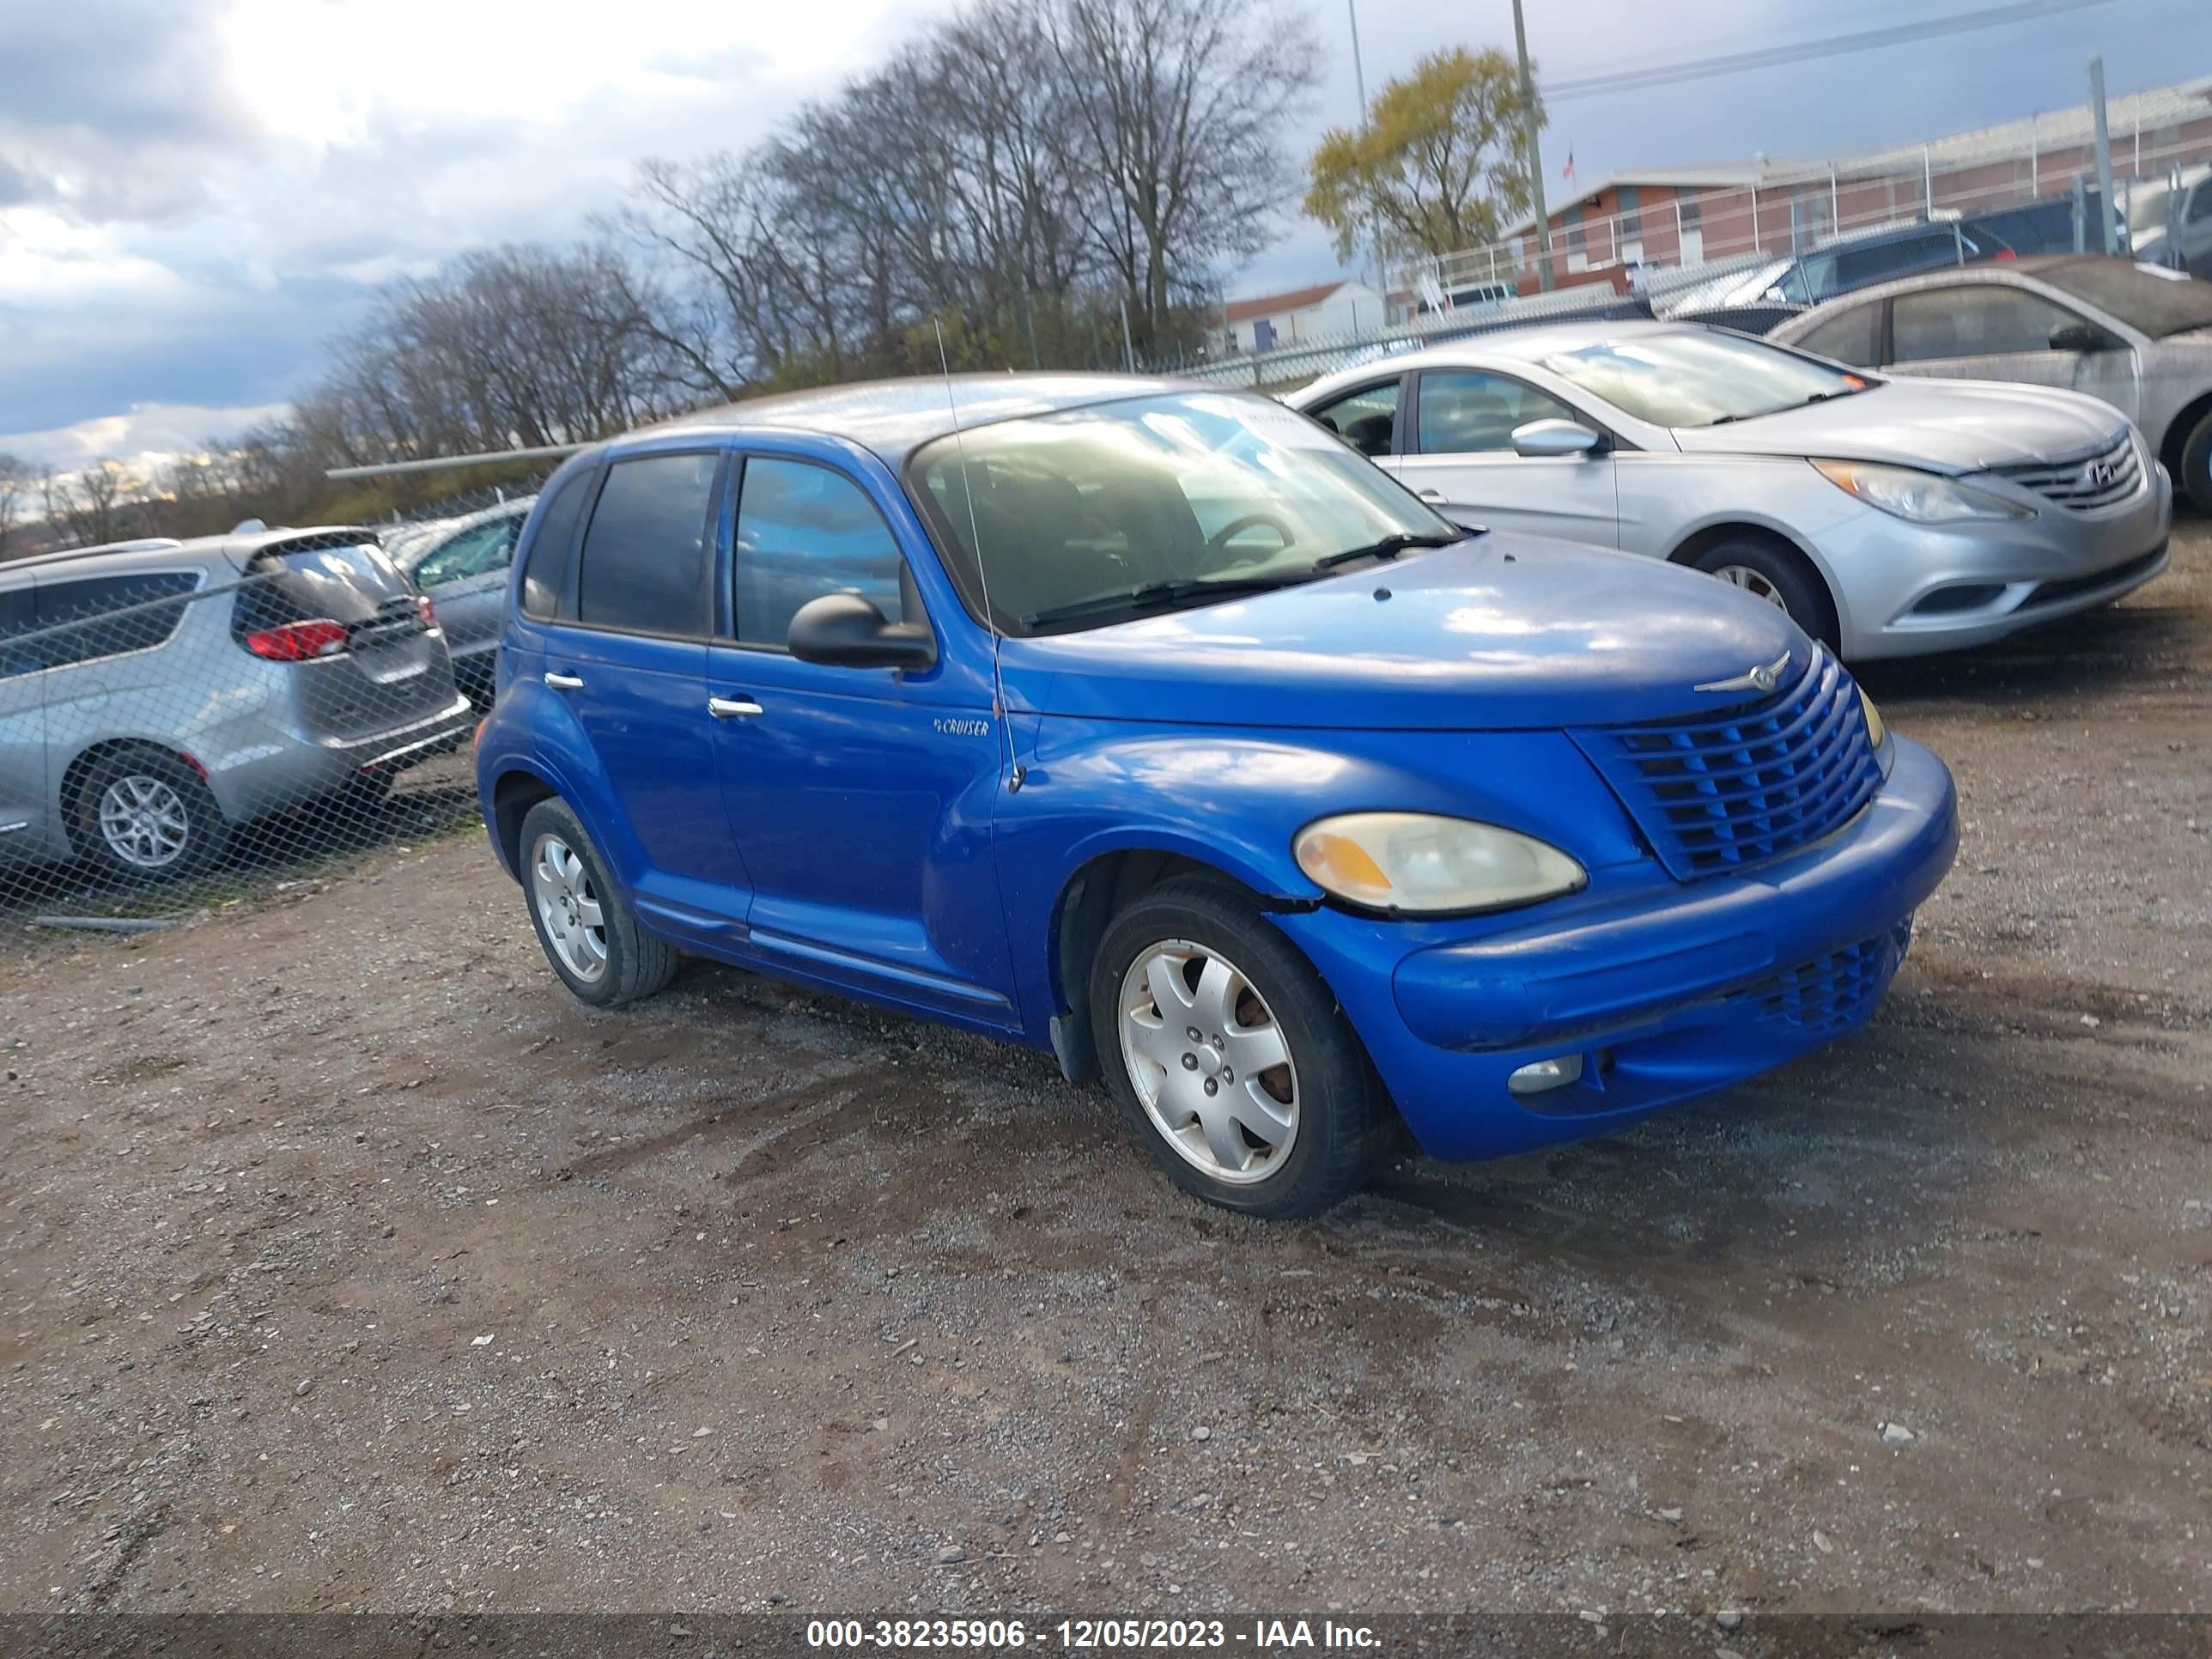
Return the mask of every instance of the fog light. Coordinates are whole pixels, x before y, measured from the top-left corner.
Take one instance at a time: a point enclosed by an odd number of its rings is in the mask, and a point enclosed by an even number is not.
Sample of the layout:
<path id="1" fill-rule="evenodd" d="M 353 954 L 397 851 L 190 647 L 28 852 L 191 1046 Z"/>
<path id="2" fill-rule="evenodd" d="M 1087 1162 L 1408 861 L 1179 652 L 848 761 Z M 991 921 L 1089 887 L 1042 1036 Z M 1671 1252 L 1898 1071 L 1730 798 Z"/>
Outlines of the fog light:
<path id="1" fill-rule="evenodd" d="M 1534 1062 L 1517 1069 L 1508 1079 L 1509 1091 L 1518 1097 L 1536 1095 L 1578 1082 L 1583 1074 L 1583 1058 L 1578 1054 Z"/>

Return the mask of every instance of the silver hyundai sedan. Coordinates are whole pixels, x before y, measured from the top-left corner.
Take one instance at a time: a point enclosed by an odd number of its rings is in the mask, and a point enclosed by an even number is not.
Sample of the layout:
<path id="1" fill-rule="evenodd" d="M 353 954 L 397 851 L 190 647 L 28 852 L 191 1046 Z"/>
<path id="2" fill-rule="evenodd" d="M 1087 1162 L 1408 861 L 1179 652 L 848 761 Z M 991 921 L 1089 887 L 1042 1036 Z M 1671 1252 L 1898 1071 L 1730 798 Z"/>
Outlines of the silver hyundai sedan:
<path id="1" fill-rule="evenodd" d="M 2118 599 L 2165 568 L 2173 492 L 2166 474 L 2128 421 L 2106 404 L 2069 392 L 1951 381 L 1887 380 L 1749 338 L 1687 324 L 1589 323 L 1487 335 L 1333 374 L 1288 398 L 1452 516 L 1658 556 L 1704 569 L 1773 604 L 1850 659 L 1908 655 L 1984 643 L 2027 626 Z"/>

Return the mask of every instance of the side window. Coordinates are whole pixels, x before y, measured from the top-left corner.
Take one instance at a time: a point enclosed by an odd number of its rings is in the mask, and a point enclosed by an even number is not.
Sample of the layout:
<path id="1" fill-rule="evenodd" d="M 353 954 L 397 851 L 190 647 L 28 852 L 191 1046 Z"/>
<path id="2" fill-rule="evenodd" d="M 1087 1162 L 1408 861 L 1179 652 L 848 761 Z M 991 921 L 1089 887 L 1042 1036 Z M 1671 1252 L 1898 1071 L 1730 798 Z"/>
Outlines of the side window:
<path id="1" fill-rule="evenodd" d="M 2208 180 L 2197 187 L 2191 199 L 2186 216 L 2185 222 L 2195 223 L 2212 220 L 2212 180 Z"/>
<path id="2" fill-rule="evenodd" d="M 2047 351 L 2054 330 L 2084 320 L 2060 306 L 2022 289 L 1993 285 L 1970 285 L 1925 290 L 1899 296 L 1893 301 L 1893 361 L 1900 363 L 2014 353 Z"/>
<path id="3" fill-rule="evenodd" d="M 598 474 L 588 469 L 570 479 L 550 502 L 534 537 L 520 593 L 520 608 L 524 615 L 545 621 L 562 615 L 579 522 Z"/>
<path id="4" fill-rule="evenodd" d="M 610 469 L 579 553 L 578 619 L 589 624 L 676 637 L 704 635 L 711 629 L 707 593 L 708 511 L 719 459 L 714 453 L 647 456 L 617 462 Z"/>
<path id="5" fill-rule="evenodd" d="M 184 618 L 187 602 L 183 597 L 198 587 L 198 576 L 184 571 L 43 582 L 35 589 L 36 617 L 44 635 L 42 652 L 46 667 L 61 667 L 161 646 L 174 635 Z"/>
<path id="6" fill-rule="evenodd" d="M 859 483 L 827 466 L 775 458 L 752 456 L 745 461 L 736 524 L 735 566 L 735 635 L 742 643 L 784 647 L 792 617 L 806 602 L 830 592 L 857 592 L 892 621 L 902 620 L 901 556 L 886 522 Z"/>
<path id="7" fill-rule="evenodd" d="M 1796 343 L 1800 349 L 1861 368 L 1873 368 L 1880 362 L 1881 303 L 1877 301 L 1851 307 L 1825 320 Z"/>
<path id="8" fill-rule="evenodd" d="M 512 515 L 471 527 L 422 561 L 414 574 L 417 585 L 426 588 L 491 573 L 506 567 L 510 562 L 522 519 Z"/>
<path id="9" fill-rule="evenodd" d="M 24 638 L 37 628 L 33 590 L 27 586 L 13 589 L 0 589 L 0 679 L 32 672 L 43 666 L 43 654 L 35 643 Z"/>
<path id="10" fill-rule="evenodd" d="M 1580 420 L 1575 410 L 1548 394 L 1510 377 L 1474 371 L 1431 370 L 1421 374 L 1418 396 L 1418 443 L 1420 454 L 1511 452 L 1515 429 L 1531 422 L 1550 419 Z"/>
<path id="11" fill-rule="evenodd" d="M 1393 453 L 1395 425 L 1400 405 L 1401 380 L 1394 379 L 1377 386 L 1368 386 L 1306 411 L 1346 441 L 1350 447 L 1371 458 L 1388 455 Z"/>

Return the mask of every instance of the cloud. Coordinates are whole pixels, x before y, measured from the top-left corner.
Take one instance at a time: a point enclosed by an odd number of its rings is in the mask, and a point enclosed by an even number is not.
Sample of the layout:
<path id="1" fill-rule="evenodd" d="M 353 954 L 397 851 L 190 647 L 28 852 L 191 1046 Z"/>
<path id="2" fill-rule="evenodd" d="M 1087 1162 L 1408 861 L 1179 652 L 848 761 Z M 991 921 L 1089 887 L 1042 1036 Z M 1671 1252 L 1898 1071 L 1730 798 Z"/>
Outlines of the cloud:
<path id="1" fill-rule="evenodd" d="M 142 472 L 180 455 L 201 453 L 210 441 L 221 442 L 283 415 L 289 405 L 279 403 L 254 406 L 221 408 L 182 404 L 143 404 L 47 431 L 0 434 L 0 453 L 71 473 L 105 457 L 127 459 Z"/>

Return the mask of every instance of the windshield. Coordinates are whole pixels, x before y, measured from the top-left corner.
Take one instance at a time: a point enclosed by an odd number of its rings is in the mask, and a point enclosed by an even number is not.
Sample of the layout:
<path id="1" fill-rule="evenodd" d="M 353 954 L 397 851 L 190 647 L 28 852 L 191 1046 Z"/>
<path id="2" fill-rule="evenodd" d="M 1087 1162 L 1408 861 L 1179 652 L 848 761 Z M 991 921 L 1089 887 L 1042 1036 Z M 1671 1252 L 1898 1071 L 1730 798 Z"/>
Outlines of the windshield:
<path id="1" fill-rule="evenodd" d="M 908 480 L 971 611 L 988 617 L 1001 631 L 1018 637 L 1117 621 L 1149 604 L 1200 604 L 1326 573 L 1320 561 L 1368 548 L 1385 557 L 1405 544 L 1457 539 L 1464 534 L 1316 422 L 1259 395 L 1191 392 L 1134 398 L 982 426 L 924 445 L 908 465 Z"/>
<path id="2" fill-rule="evenodd" d="M 2051 287 L 2095 307 L 2153 338 L 2212 326 L 2212 283 L 2191 280 L 2181 270 L 2135 264 L 2119 258 L 2094 257 L 2069 261 L 2039 273 Z"/>
<path id="3" fill-rule="evenodd" d="M 2164 229 L 2167 222 L 2169 191 L 2165 182 L 2152 183 L 2137 182 L 2125 195 L 2124 200 L 2130 230 L 2138 234 Z"/>
<path id="4" fill-rule="evenodd" d="M 1688 331 L 1636 336 L 1544 358 L 1544 367 L 1635 418 L 1668 428 L 1694 428 L 1748 419 L 1865 389 L 1867 380 L 1759 342 L 1716 332 Z"/>

